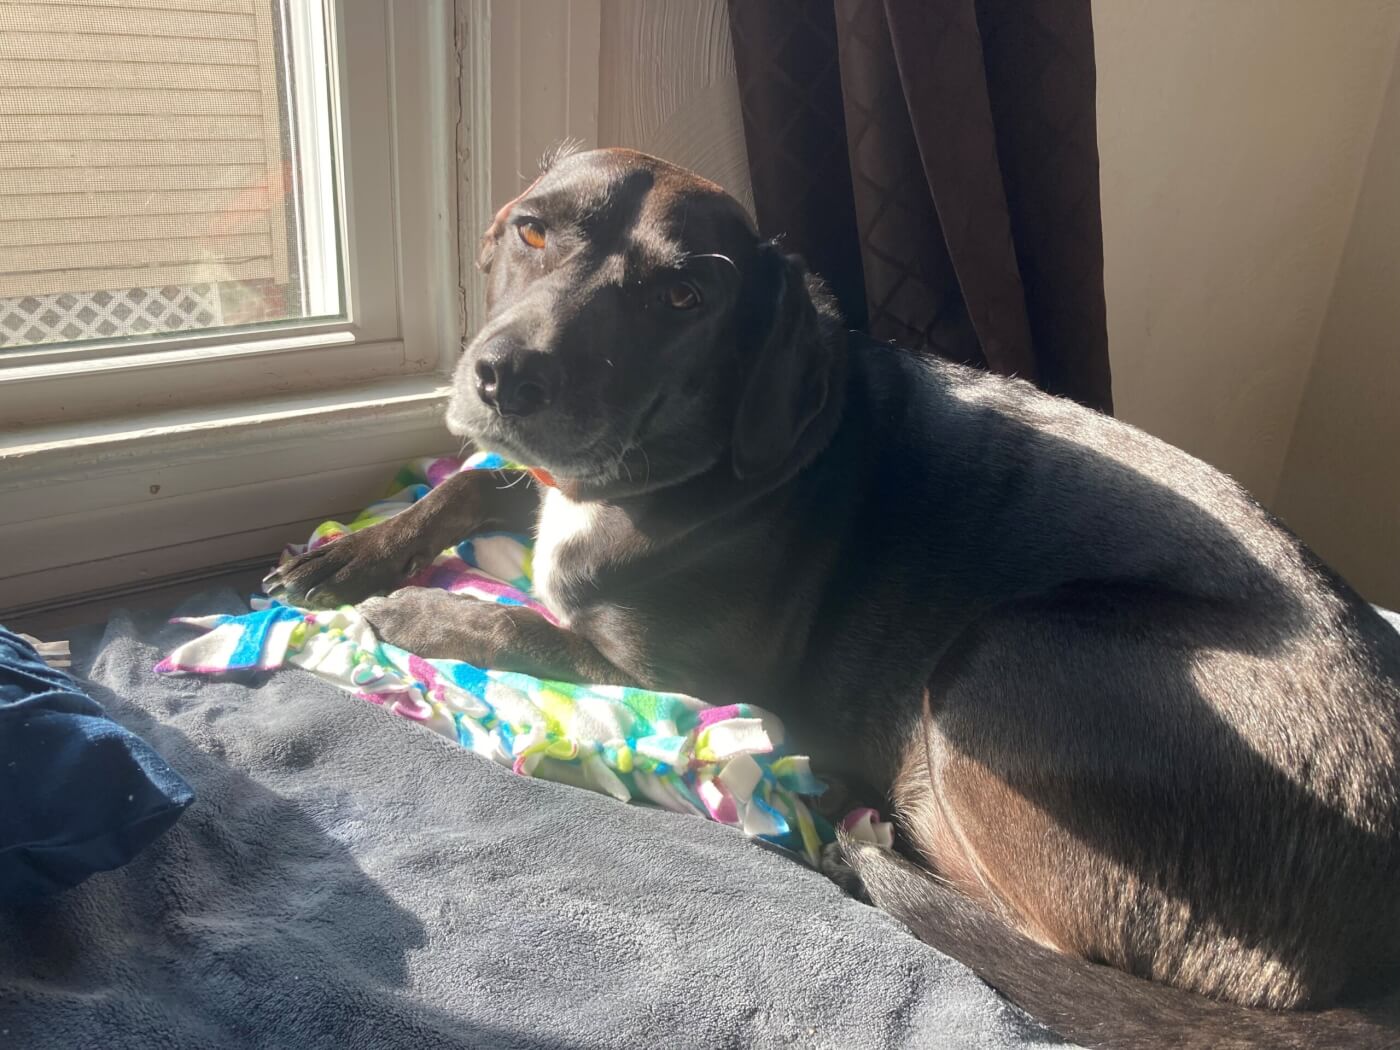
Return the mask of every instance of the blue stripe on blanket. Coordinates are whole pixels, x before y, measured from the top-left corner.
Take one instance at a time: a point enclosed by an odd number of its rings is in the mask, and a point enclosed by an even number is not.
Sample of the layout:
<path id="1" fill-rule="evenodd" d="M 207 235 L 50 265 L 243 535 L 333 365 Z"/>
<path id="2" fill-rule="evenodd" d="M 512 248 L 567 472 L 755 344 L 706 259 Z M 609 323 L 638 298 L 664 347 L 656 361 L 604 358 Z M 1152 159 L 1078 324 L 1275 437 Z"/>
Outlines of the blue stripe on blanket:
<path id="1" fill-rule="evenodd" d="M 244 617 L 245 624 L 242 635 L 228 661 L 228 666 L 232 668 L 250 668 L 260 666 L 262 654 L 269 634 L 275 624 L 287 621 L 302 621 L 303 613 L 275 603 L 260 612 Z"/>

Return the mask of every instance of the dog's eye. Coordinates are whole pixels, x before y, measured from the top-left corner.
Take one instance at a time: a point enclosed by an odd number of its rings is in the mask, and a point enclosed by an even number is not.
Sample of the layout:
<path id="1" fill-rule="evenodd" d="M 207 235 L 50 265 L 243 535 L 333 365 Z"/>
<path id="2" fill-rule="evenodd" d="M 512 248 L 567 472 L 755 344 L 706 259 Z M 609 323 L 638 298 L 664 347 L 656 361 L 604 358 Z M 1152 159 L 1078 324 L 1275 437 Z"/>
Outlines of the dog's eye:
<path id="1" fill-rule="evenodd" d="M 518 224 L 517 229 L 521 240 L 530 248 L 536 250 L 544 249 L 546 242 L 546 232 L 544 226 L 535 220 L 525 220 Z"/>
<path id="2" fill-rule="evenodd" d="M 697 288 L 688 282 L 678 281 L 668 286 L 662 294 L 662 301 L 672 309 L 681 310 L 690 310 L 699 306 L 701 302 L 701 296 Z"/>

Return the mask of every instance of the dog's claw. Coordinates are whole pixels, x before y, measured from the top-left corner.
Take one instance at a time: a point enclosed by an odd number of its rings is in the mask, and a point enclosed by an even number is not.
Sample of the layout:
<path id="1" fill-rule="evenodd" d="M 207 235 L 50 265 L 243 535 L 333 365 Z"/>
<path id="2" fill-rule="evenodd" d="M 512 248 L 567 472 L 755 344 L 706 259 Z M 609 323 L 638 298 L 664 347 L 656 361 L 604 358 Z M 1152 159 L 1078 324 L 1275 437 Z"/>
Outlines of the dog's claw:
<path id="1" fill-rule="evenodd" d="M 273 599 L 298 608 L 330 610 L 374 594 L 388 591 L 402 579 L 402 560 L 392 554 L 386 555 L 374 541 L 377 535 L 373 530 L 367 530 L 317 547 L 286 559 L 262 579 L 263 593 Z"/>

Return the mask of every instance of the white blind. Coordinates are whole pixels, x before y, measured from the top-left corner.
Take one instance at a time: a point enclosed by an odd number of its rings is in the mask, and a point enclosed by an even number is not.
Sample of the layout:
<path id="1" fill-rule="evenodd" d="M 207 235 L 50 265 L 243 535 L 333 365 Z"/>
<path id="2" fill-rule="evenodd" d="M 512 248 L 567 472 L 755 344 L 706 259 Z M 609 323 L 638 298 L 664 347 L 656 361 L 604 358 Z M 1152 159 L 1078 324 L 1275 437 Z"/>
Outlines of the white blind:
<path id="1" fill-rule="evenodd" d="M 0 297 L 266 278 L 287 282 L 286 213 L 272 0 L 0 0 Z"/>

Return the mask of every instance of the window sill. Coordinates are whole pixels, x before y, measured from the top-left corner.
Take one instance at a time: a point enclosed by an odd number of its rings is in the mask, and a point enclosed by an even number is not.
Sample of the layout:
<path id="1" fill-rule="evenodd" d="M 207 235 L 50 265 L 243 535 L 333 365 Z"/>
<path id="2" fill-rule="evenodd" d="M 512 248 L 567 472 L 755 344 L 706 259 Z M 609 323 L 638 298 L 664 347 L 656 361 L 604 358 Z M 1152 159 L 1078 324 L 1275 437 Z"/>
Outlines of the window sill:
<path id="1" fill-rule="evenodd" d="M 357 343 L 351 331 L 332 331 L 313 335 L 201 344 L 91 360 L 23 360 L 0 362 L 0 455 L 4 452 L 15 432 L 111 417 L 114 405 L 123 406 L 124 416 L 159 415 L 174 409 L 203 405 L 202 411 L 214 414 L 239 401 L 255 404 L 296 391 L 314 390 L 330 375 L 341 385 L 387 381 L 405 375 L 425 382 L 442 362 L 409 356 L 402 341 Z"/>
<path id="2" fill-rule="evenodd" d="M 154 581 L 215 572 L 230 565 L 273 557 L 285 543 L 301 540 L 316 522 L 352 511 L 382 493 L 395 468 L 405 460 L 442 453 L 456 446 L 441 421 L 448 390 L 442 375 L 429 374 L 324 392 L 226 403 L 215 408 L 182 408 L 99 422 L 68 422 L 0 432 L 0 621 L 83 603 L 97 593 L 110 597 L 149 588 Z"/>

